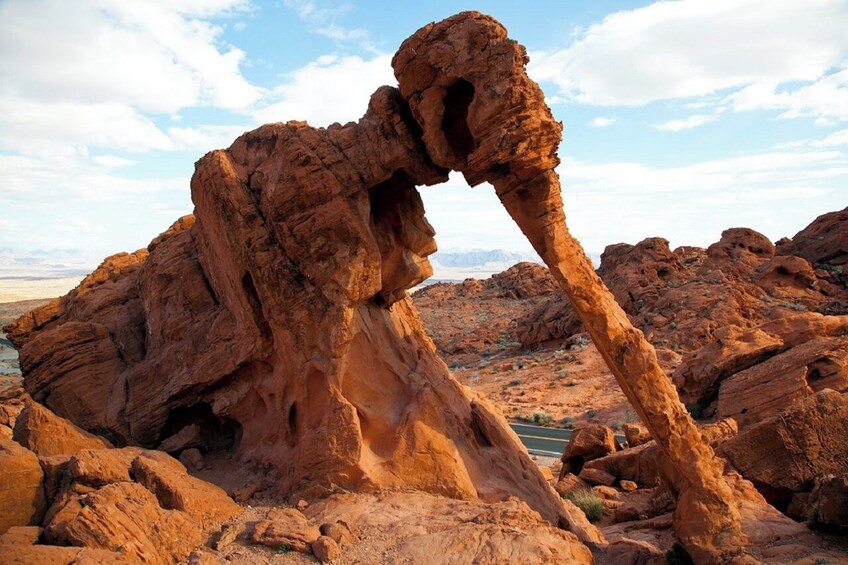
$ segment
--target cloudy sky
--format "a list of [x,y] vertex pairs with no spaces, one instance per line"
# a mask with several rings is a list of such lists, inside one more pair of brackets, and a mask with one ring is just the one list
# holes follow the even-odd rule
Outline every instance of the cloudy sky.
[[[228,146],[236,136],[265,122],[304,119],[317,126],[359,119],[374,88],[394,82],[389,59],[401,42],[423,24],[468,8],[495,15],[531,53],[530,74],[541,84],[558,119],[565,124],[561,171],[569,224],[589,252],[602,251],[607,244],[661,235],[676,245],[708,245],[727,227],[750,226],[774,239],[797,232],[819,214],[848,206],[848,3],[844,0],[729,0],[658,2],[495,1],[429,2],[302,0],[0,0],[0,276],[85,272],[107,255],[144,246],[177,217],[192,211],[188,183],[196,160],[209,149]],[[445,185],[423,189],[424,202],[441,248],[528,249],[487,186],[469,189],[458,176]]]

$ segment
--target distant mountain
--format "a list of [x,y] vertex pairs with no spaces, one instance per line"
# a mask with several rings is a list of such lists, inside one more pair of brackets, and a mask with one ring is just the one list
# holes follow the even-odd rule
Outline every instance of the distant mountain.
[[[500,249],[491,250],[479,249],[449,249],[444,251],[439,251],[428,257],[434,270],[433,277],[429,280],[454,281],[462,280],[469,278],[485,279],[496,273],[504,271],[517,263],[526,261],[542,264],[541,260],[534,251],[508,251]],[[596,268],[600,260],[600,253],[588,253]]]
[[506,251],[501,249],[491,250],[476,249],[468,250],[459,250],[451,249],[446,251],[439,251],[429,257],[431,264],[449,268],[460,268],[481,267],[488,264],[497,263],[505,263],[509,266],[522,261],[540,262],[539,258],[534,252],[528,251],[522,252]]

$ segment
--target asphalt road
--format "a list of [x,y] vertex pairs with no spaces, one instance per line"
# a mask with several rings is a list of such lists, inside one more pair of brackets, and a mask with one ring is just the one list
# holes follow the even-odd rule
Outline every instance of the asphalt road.
[[[510,426],[528,450],[532,454],[555,457],[560,457],[568,443],[572,434],[572,430],[557,428],[551,428],[527,424],[510,423]],[[622,444],[626,441],[624,436],[616,435],[616,439]]]

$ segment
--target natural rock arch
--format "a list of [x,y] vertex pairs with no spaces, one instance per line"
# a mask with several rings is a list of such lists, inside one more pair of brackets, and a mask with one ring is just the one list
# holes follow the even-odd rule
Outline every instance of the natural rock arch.
[[680,497],[674,523],[678,536],[696,560],[720,560],[736,553],[742,542],[739,513],[719,463],[680,403],[653,350],[615,302],[566,228],[556,167],[561,125],[554,120],[539,87],[525,75],[526,53],[495,20],[477,13],[464,13],[423,28],[403,43],[392,62],[400,88],[378,88],[360,122],[317,130],[301,122],[270,124],[239,137],[229,149],[211,152],[198,161],[191,185],[196,214],[182,219],[143,251],[111,257],[67,296],[25,316],[7,329],[19,349],[27,388],[35,398],[84,427],[121,442],[155,446],[172,430],[170,414],[201,403],[240,432],[235,452],[244,460],[275,469],[283,492],[323,492],[336,488],[409,487],[461,498],[519,496],[549,520],[568,524],[585,541],[601,541],[598,533],[572,515],[542,477],[502,417],[486,400],[458,384],[438,357],[404,291],[432,274],[426,257],[436,249],[416,186],[445,182],[448,170],[461,171],[471,186],[487,181],[562,286],[629,399],[672,464]]

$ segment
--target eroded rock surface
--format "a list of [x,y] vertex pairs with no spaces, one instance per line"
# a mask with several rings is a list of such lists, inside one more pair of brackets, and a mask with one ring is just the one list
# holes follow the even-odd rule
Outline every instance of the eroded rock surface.
[[[393,62],[401,89],[378,88],[360,122],[315,129],[302,122],[270,124],[243,135],[226,150],[210,152],[198,162],[191,186],[196,213],[180,220],[142,251],[110,257],[69,295],[28,314],[9,327],[9,338],[19,346],[28,392],[61,415],[120,444],[178,448],[195,425],[204,431],[205,449],[233,451],[241,459],[277,469],[280,492],[323,493],[338,488],[408,487],[458,498],[496,500],[515,494],[550,521],[570,523],[565,509],[500,415],[485,401],[455,382],[436,354],[405,291],[432,274],[426,257],[437,249],[416,186],[445,182],[450,167],[483,172],[496,169],[522,182],[554,169],[560,132],[537,85],[525,76],[525,51],[490,17],[467,13],[426,28],[404,43]],[[510,293],[537,292],[518,285]]]
[[[501,500],[515,494],[549,522],[568,524],[584,543],[604,539],[557,497],[494,408],[453,380],[425,334],[405,291],[432,274],[426,258],[436,247],[416,187],[446,181],[448,169],[460,171],[472,186],[487,181],[552,273],[672,469],[678,500],[674,518],[675,533],[697,561],[721,561],[736,557],[745,541],[737,499],[722,474],[723,466],[682,406],[651,345],[631,323],[566,227],[556,166],[562,128],[545,104],[542,90],[525,75],[526,53],[495,20],[476,13],[466,13],[424,27],[403,43],[392,62],[400,88],[379,88],[360,122],[317,130],[301,122],[270,124],[239,137],[228,150],[210,152],[198,162],[192,185],[195,216],[181,219],[143,251],[110,257],[71,294],[35,311],[8,327],[10,339],[21,348],[21,364],[31,396],[76,422],[113,440],[155,446],[170,438],[186,438],[190,425],[206,430],[207,450],[228,450],[253,463],[277,469],[281,492],[325,493],[334,489],[407,487],[462,499]],[[99,489],[88,507],[77,512],[71,500],[69,525],[54,534],[72,541],[88,532],[86,514],[140,513],[152,491],[165,510],[181,506],[163,477],[148,485],[137,458],[132,471],[144,483],[113,483]],[[545,546],[499,527],[486,533],[498,551],[482,560],[502,561],[504,547],[539,561],[587,561],[588,550],[561,531]],[[734,263],[731,271],[761,268],[775,256],[771,243],[749,230],[730,230],[706,252],[707,259]],[[633,309],[662,299],[656,289],[675,274],[658,266],[668,250],[658,240],[642,248],[658,255],[656,272],[626,304]],[[464,527],[411,541],[409,556],[469,543]],[[778,297],[784,270],[793,284],[810,280],[808,271],[782,263],[762,270]],[[709,306],[719,312],[727,303],[726,297],[709,295]],[[609,251],[625,264],[629,248]],[[624,275],[613,285],[631,287],[635,281]],[[724,279],[718,274],[707,283],[721,289]],[[112,501],[121,497],[131,502],[125,511]],[[154,544],[159,532],[141,532]],[[509,523],[508,508],[496,521]],[[179,546],[170,558],[186,553]]]
[[[845,222],[825,214],[796,236],[797,245],[785,243],[775,247],[765,236],[749,229],[736,228],[724,231],[720,240],[708,248],[681,247],[671,250],[663,238],[648,238],[635,245],[623,244],[610,245],[603,253],[598,273],[636,326],[643,330],[654,344],[688,353],[720,337],[721,329],[730,326],[746,329],[803,311],[845,315],[848,301],[840,265],[820,262],[819,257],[839,256],[840,246],[848,247]],[[521,343],[528,345],[566,338],[583,330],[579,319],[568,302],[558,295],[553,296],[518,321],[516,335]],[[802,242],[822,243],[829,251],[817,254],[805,251]],[[843,211],[832,215],[845,216],[848,212]],[[802,236],[807,230],[816,235]]]

